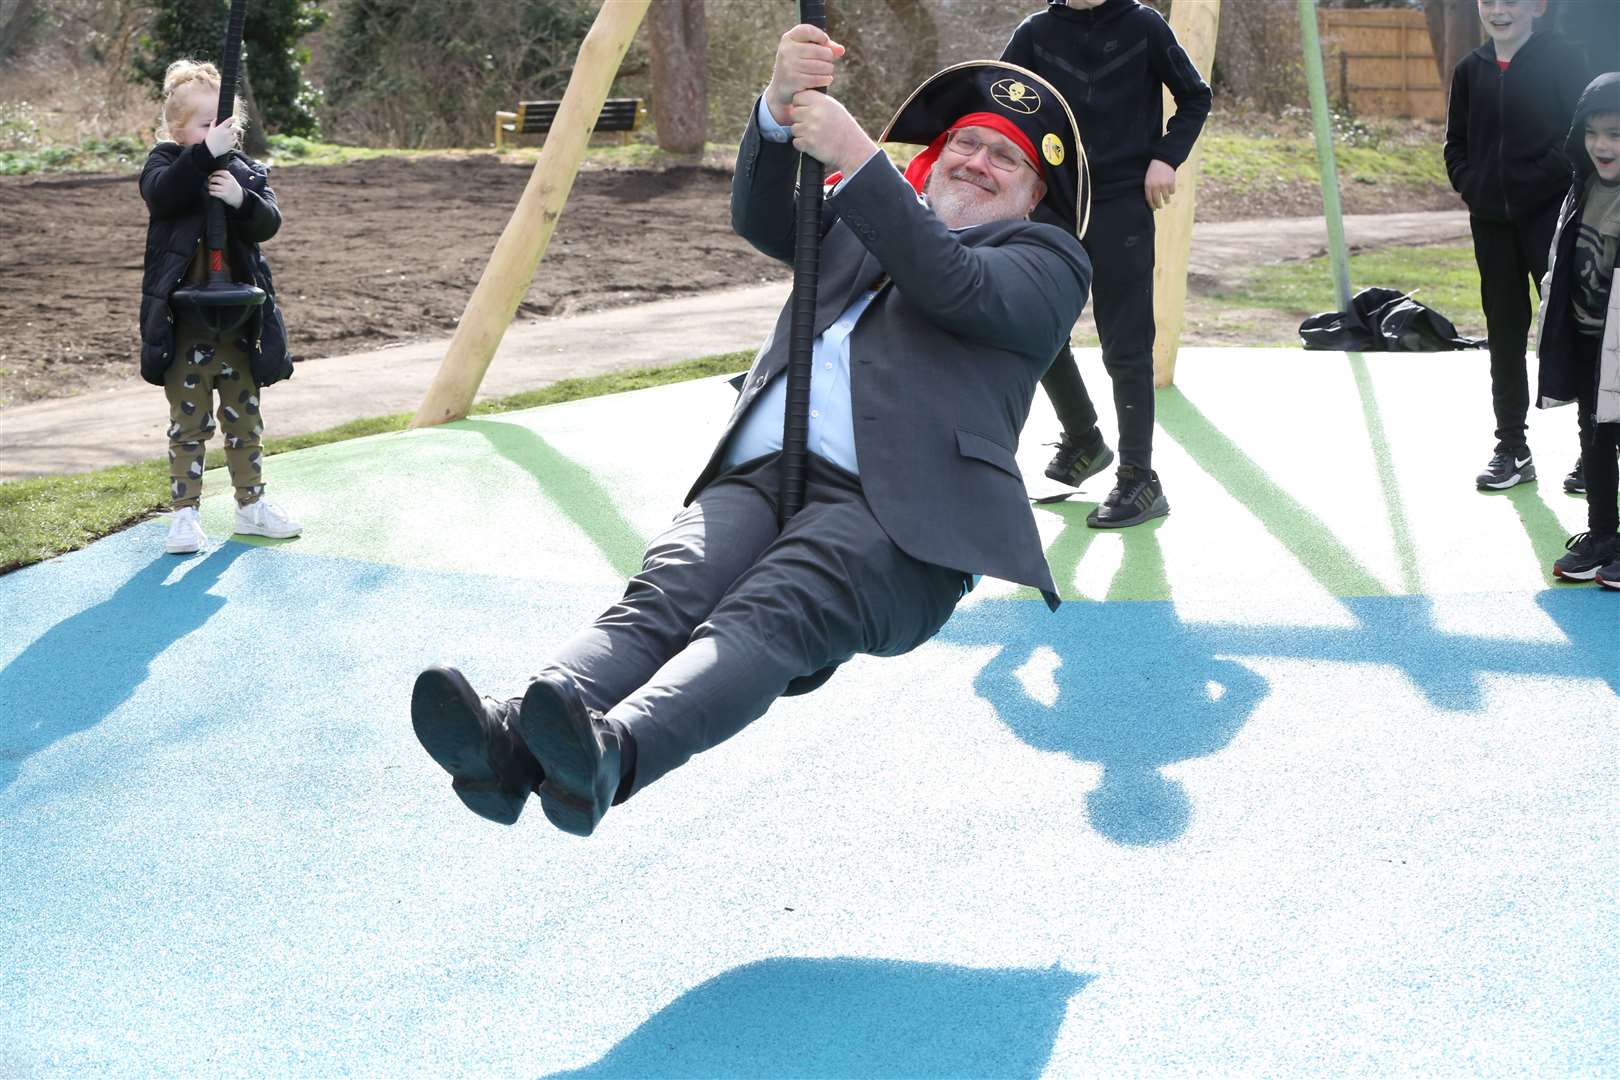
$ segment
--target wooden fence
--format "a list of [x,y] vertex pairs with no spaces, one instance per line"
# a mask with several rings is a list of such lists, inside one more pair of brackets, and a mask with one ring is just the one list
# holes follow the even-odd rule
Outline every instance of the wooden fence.
[[1319,16],[1329,97],[1334,104],[1359,116],[1444,119],[1446,106],[1445,87],[1440,80],[1425,20],[1420,11],[1393,9],[1320,9]]

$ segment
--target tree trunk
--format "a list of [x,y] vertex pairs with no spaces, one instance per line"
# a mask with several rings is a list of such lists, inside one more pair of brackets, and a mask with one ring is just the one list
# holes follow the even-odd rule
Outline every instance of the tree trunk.
[[1452,70],[1446,66],[1447,0],[1423,0],[1423,9],[1428,35],[1431,41],[1432,53],[1442,87],[1447,85]]
[[904,39],[907,43],[908,68],[907,87],[914,89],[939,70],[939,37],[935,18],[922,0],[886,0],[889,9],[901,26]]
[[244,115],[241,119],[241,143],[243,152],[251,158],[261,161],[269,155],[268,133],[264,130],[262,116],[253,95],[250,82],[248,58],[244,55],[239,71],[237,85],[237,95],[242,104]]
[[707,104],[705,65],[706,36],[704,18],[704,0],[659,0],[650,7],[646,17],[651,62],[652,92],[651,109],[659,146],[665,151],[682,154],[702,153],[706,138]]
[[1459,62],[1483,41],[1483,30],[1475,0],[1451,0],[1445,52],[1445,69],[1442,75],[1442,82],[1449,86],[1451,74]]
[[1443,86],[1449,87],[1452,75],[1458,63],[1483,40],[1483,32],[1475,0],[1424,0],[1425,14],[1440,80]]
[[33,0],[16,0],[12,3],[8,4],[0,0],[0,57],[7,56],[18,44],[24,35],[33,25],[34,11]]
[[1479,45],[1484,38],[1475,0],[1423,0],[1424,13],[1441,84],[1448,87],[1456,66],[1466,54]]

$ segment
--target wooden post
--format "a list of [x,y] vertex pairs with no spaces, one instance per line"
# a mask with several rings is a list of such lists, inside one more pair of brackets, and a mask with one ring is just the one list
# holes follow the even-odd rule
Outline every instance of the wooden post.
[[[1169,206],[1159,212],[1156,233],[1154,285],[1155,340],[1154,353],[1154,383],[1159,388],[1173,383],[1174,366],[1184,322],[1191,235],[1201,155],[1201,141],[1178,170],[1177,191]],[[1221,0],[1174,0],[1168,23],[1196,68],[1207,80],[1212,70]],[[1164,110],[1167,116],[1174,110],[1174,100],[1166,89]]]
[[431,426],[465,417],[498,346],[534,276],[576,176],[591,133],[625,53],[650,4],[650,0],[604,0],[592,27],[582,44],[557,115],[526,186],[465,309],[441,366],[411,424],[413,428]]
[[1410,100],[1410,93],[1408,69],[1408,31],[1405,25],[1397,22],[1397,29],[1400,41],[1400,46],[1399,50],[1401,71],[1401,115],[1409,118],[1412,114]]

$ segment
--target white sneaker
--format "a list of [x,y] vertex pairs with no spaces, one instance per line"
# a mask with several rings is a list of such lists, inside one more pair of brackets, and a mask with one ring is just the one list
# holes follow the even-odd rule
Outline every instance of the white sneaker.
[[172,554],[188,554],[198,551],[207,538],[201,526],[197,509],[193,507],[186,507],[175,512],[165,543],[165,551]]
[[301,534],[301,525],[273,503],[262,498],[246,507],[238,506],[235,512],[234,532],[238,534],[255,535],[280,539],[295,537]]

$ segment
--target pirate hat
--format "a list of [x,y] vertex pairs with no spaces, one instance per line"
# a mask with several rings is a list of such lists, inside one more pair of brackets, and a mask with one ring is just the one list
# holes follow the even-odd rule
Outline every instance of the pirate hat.
[[1046,188],[1043,204],[1079,236],[1084,236],[1090,208],[1089,175],[1077,123],[1062,96],[1042,77],[1023,67],[999,61],[968,61],[941,70],[916,89],[895,114],[878,140],[931,146],[959,119],[972,113],[989,113],[1009,120],[1038,152]]

